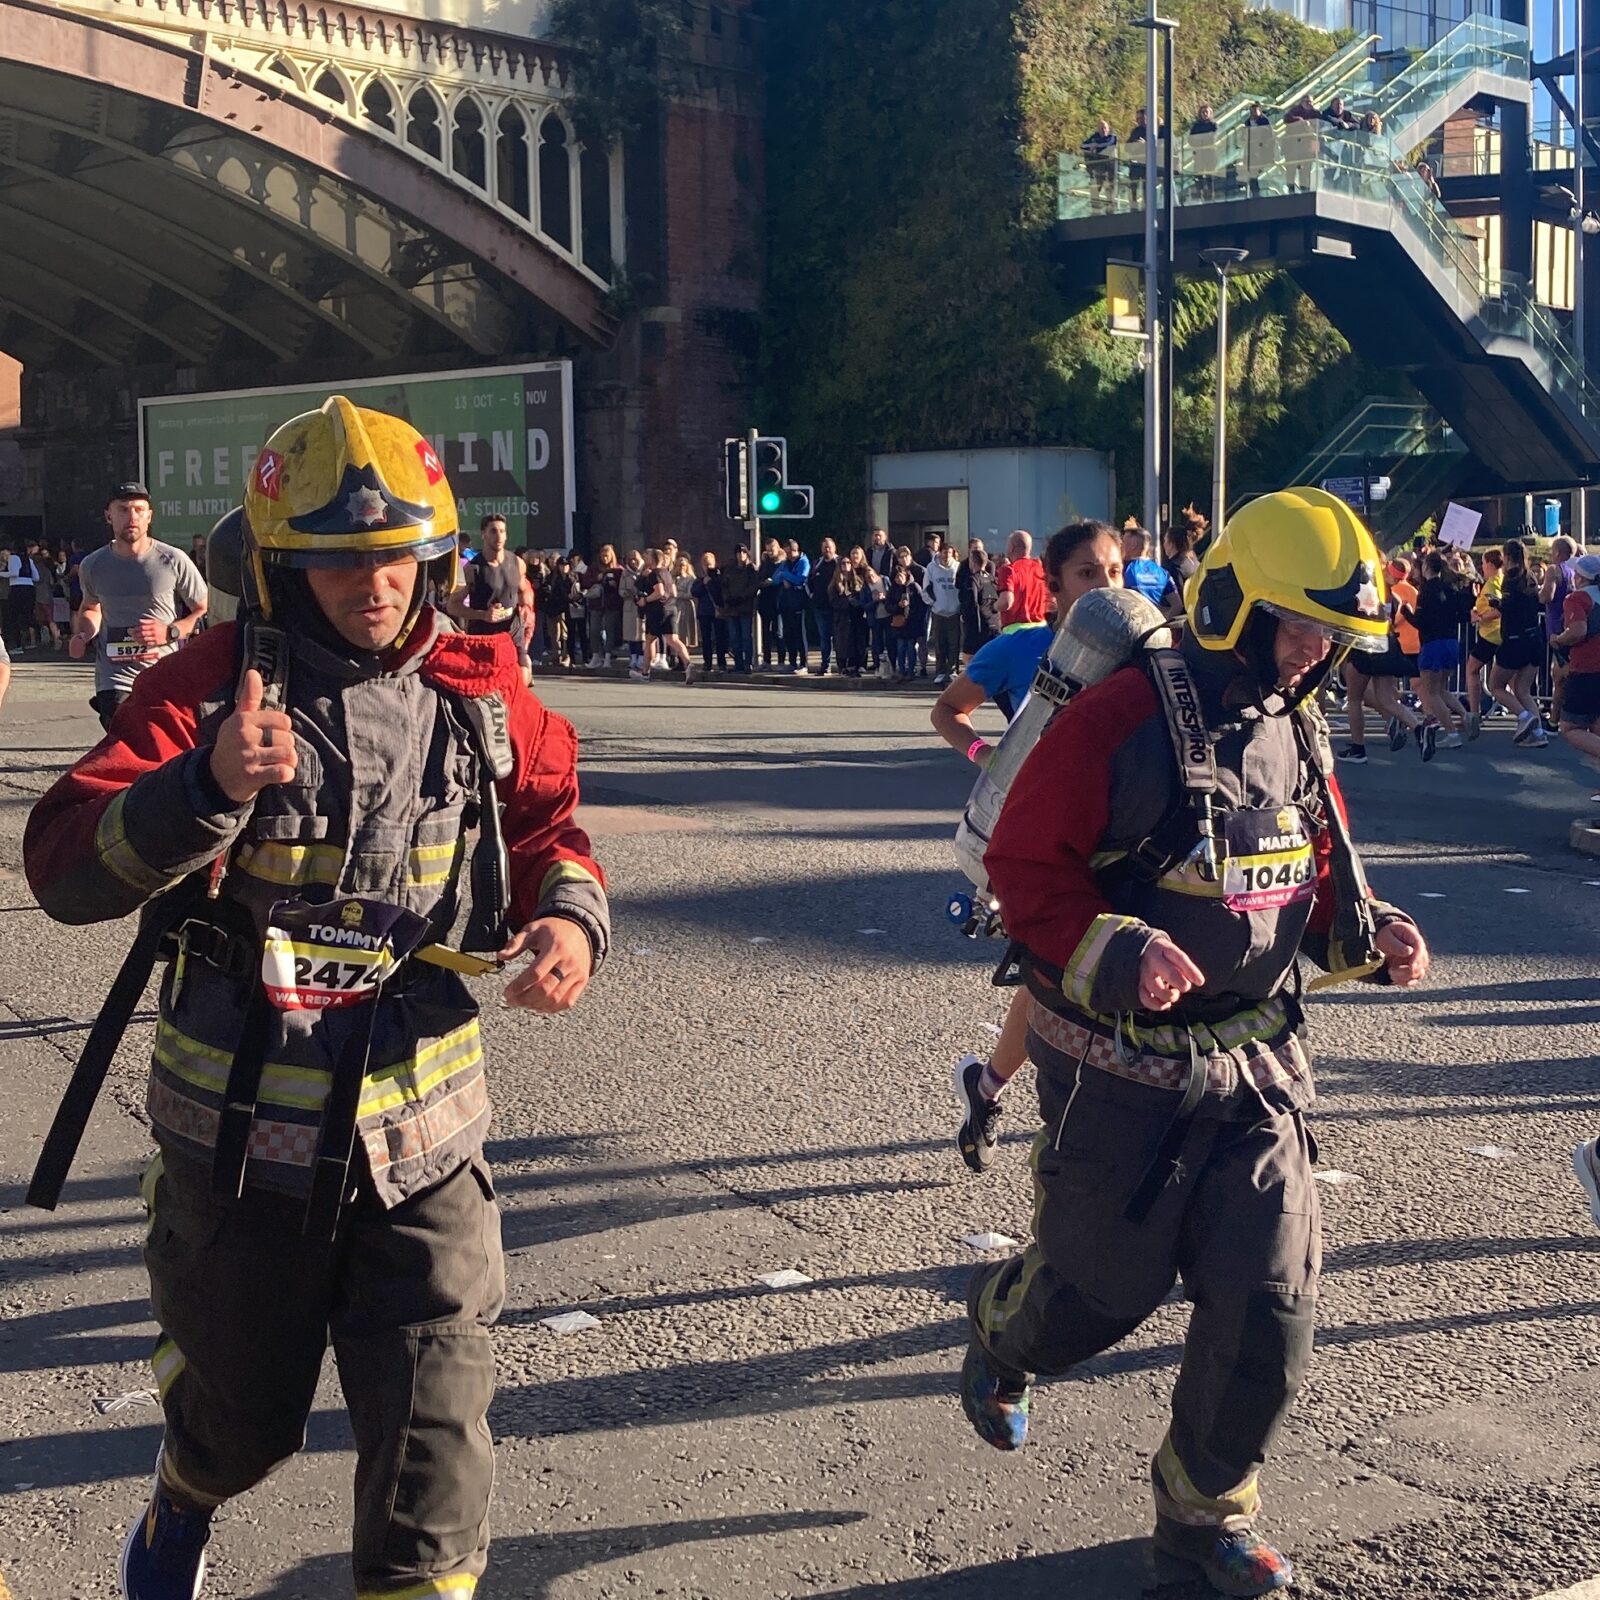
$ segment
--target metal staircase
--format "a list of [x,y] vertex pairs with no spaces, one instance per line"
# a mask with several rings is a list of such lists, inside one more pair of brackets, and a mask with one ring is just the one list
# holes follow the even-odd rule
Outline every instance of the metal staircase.
[[[1444,501],[1459,492],[1473,469],[1471,455],[1453,428],[1429,405],[1373,395],[1362,400],[1295,467],[1288,482],[1319,485],[1343,479],[1361,482],[1363,490],[1376,479],[1388,479],[1388,494],[1365,507],[1365,520],[1385,545],[1404,541]],[[1245,501],[1276,486],[1262,486],[1241,493],[1229,506],[1229,515]]]
[[[1475,14],[1386,84],[1340,66],[1335,73],[1353,110],[1372,109],[1385,119],[1382,131],[1356,134],[1309,122],[1246,130],[1242,122],[1202,143],[1180,139],[1175,244],[1179,270],[1205,272],[1199,251],[1221,245],[1245,247],[1252,267],[1288,269],[1360,353],[1382,366],[1402,369],[1494,479],[1507,489],[1546,488],[1600,478],[1600,391],[1583,374],[1563,323],[1535,299],[1527,282],[1484,267],[1478,239],[1461,228],[1408,159],[1415,140],[1478,95],[1526,103],[1530,97],[1527,29]],[[1142,217],[1134,205],[1136,190],[1101,160],[1060,157],[1057,241],[1061,268],[1086,288],[1103,280],[1104,262],[1139,254]]]

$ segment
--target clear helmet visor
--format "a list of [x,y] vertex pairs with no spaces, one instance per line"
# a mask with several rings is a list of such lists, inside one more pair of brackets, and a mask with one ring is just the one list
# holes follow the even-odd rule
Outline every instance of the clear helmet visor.
[[1386,619],[1375,619],[1364,627],[1353,623],[1346,625],[1331,624],[1323,618],[1313,618],[1273,602],[1258,602],[1263,610],[1307,637],[1320,636],[1331,649],[1345,649],[1367,654],[1383,654],[1388,650],[1389,637]]

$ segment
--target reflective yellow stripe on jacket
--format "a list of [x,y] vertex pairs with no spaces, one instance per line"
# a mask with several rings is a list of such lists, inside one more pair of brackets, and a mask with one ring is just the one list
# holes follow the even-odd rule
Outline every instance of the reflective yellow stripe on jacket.
[[[408,1103],[422,1100],[451,1076],[481,1064],[482,1052],[478,1021],[474,1020],[419,1048],[415,1055],[373,1070],[366,1077],[357,1116],[363,1120]],[[194,1040],[163,1019],[157,1023],[154,1057],[172,1075],[219,1097],[225,1090],[233,1053]],[[264,1065],[258,1101],[263,1107],[283,1107],[316,1112],[325,1104],[331,1084],[331,1071],[268,1062]]]

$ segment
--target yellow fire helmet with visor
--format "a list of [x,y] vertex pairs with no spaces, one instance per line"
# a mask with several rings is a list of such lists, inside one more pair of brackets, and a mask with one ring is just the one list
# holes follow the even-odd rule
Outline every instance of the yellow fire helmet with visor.
[[1382,653],[1388,646],[1389,622],[1380,552],[1362,520],[1344,501],[1316,487],[1296,486],[1257,497],[1228,520],[1225,531],[1211,543],[1185,590],[1187,621],[1198,644],[1215,651],[1237,651],[1252,613],[1258,608],[1284,619],[1317,624],[1326,629],[1336,650]]
[[439,563],[435,575],[440,592],[447,593],[456,586],[458,520],[455,500],[436,450],[407,420],[358,406],[336,394],[317,409],[289,419],[271,435],[252,469],[244,506],[248,574],[256,593],[249,598],[266,619],[272,617],[268,569],[381,564],[407,555],[422,564]]

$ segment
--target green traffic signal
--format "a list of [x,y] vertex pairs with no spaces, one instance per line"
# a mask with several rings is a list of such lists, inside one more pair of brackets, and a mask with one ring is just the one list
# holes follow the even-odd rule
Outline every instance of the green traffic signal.
[[775,490],[768,490],[760,496],[760,510],[765,513],[774,513],[779,510],[783,502],[781,494]]

